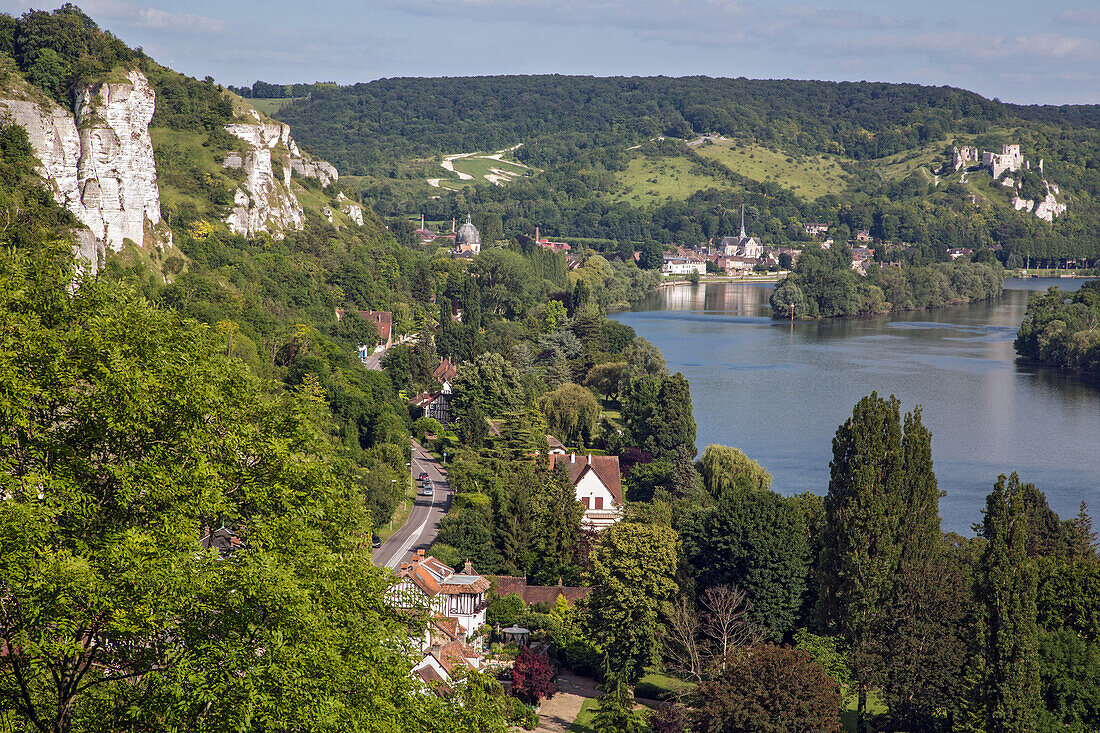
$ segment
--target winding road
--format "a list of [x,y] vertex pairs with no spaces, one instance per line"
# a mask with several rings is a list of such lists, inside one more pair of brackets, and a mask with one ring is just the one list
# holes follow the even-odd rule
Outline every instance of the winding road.
[[444,468],[417,441],[412,440],[413,454],[411,473],[414,480],[422,471],[427,472],[434,484],[434,493],[431,497],[417,494],[414,506],[405,524],[399,529],[373,553],[373,560],[376,565],[393,569],[415,557],[418,549],[427,550],[438,534],[441,519],[445,514],[451,498],[451,491]]

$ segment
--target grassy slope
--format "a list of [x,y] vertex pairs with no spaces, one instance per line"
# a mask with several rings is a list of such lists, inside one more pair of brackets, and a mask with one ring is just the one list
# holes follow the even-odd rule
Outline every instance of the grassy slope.
[[639,206],[664,202],[669,199],[680,200],[685,199],[696,191],[712,188],[729,188],[728,182],[709,175],[692,172],[692,162],[683,157],[663,158],[654,158],[639,156],[630,161],[626,170],[615,175],[624,188],[613,200]]
[[263,114],[270,116],[276,115],[282,108],[299,98],[273,98],[269,99],[263,98],[255,98],[246,100],[249,103]]
[[840,193],[846,186],[846,175],[836,160],[823,156],[793,156],[756,145],[746,144],[724,139],[712,144],[698,146],[697,151],[703,156],[717,160],[738,174],[757,181],[771,180],[792,190],[804,199],[814,199],[829,193]]

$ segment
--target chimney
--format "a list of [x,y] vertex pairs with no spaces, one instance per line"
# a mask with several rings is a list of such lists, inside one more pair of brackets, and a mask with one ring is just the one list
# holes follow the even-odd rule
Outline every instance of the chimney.
[[407,571],[408,567],[408,563],[401,563],[401,571]]
[[588,456],[588,464],[591,465],[592,461],[592,456],[590,453]]
[[422,212],[421,219],[421,230],[423,230],[425,226],[425,216]]
[[540,231],[538,226],[536,226],[535,238],[536,244],[540,241]]
[[575,464],[576,456],[575,452],[572,452],[570,458],[570,462],[571,464]]
[[425,551],[422,549],[418,549],[417,552],[417,557],[422,559],[425,555]]
[[456,218],[452,218],[452,233],[455,233],[456,229],[455,226],[456,222]]
[[562,579],[559,575],[557,586],[558,585],[559,588],[564,586],[563,585]]
[[474,573],[473,569],[472,564],[469,560],[466,560],[464,566],[464,573],[468,575],[473,575]]

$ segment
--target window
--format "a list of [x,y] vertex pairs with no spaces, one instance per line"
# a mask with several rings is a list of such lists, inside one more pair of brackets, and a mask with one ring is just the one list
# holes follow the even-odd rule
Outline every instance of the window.
[[590,498],[588,497],[583,497],[582,501],[586,510],[590,508]]
[[603,509],[603,497],[594,497],[594,509],[599,510]]

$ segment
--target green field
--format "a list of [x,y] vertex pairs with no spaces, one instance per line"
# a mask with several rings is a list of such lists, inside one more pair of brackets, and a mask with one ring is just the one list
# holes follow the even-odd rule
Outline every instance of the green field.
[[616,174],[617,179],[624,187],[612,200],[637,205],[661,204],[667,200],[683,200],[698,191],[710,188],[730,188],[730,182],[692,171],[693,164],[690,160],[681,157],[655,158],[640,156],[630,161],[626,170]]
[[772,181],[792,190],[802,198],[815,199],[829,193],[840,193],[846,188],[846,173],[835,160],[824,156],[798,156],[776,151],[757,145],[745,144],[730,140],[721,139],[715,143],[702,145],[695,149],[700,155],[719,161],[734,172],[757,181]]
[[262,113],[272,117],[284,107],[299,98],[256,98],[245,100]]
[[454,159],[453,164],[456,170],[474,176],[474,181],[465,181],[461,183],[484,182],[484,175],[490,173],[490,168],[497,168],[519,176],[525,175],[528,171],[518,165],[504,161],[491,160],[483,157],[474,157]]

